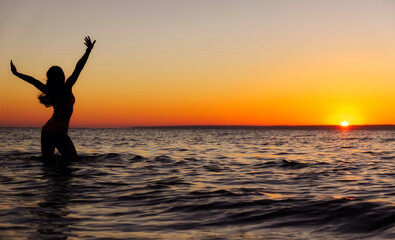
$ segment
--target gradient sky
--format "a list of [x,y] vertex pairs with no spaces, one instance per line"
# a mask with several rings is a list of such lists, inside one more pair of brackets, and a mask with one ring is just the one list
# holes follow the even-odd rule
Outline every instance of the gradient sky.
[[45,82],[45,73],[51,65],[60,65],[68,77],[84,51],[83,38],[88,35],[98,41],[73,91],[76,97],[76,102],[71,127],[116,127],[158,125],[305,125],[338,124],[342,121],[347,121],[351,124],[395,124],[395,1],[387,0],[270,1],[256,0],[235,1],[231,0],[123,1],[60,1],[0,0],[0,126],[42,126],[52,114],[52,109],[47,109],[37,101],[38,90],[14,76],[10,73],[9,60],[13,60],[19,72],[30,75]]

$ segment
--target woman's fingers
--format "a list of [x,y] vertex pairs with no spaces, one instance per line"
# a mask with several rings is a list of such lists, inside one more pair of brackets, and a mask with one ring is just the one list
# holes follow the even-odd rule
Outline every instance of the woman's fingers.
[[93,44],[89,36],[86,36],[84,40],[85,40],[85,44],[88,48],[92,49],[96,41],[95,39],[93,42]]
[[10,64],[12,73],[16,73],[16,68],[13,63],[11,59]]

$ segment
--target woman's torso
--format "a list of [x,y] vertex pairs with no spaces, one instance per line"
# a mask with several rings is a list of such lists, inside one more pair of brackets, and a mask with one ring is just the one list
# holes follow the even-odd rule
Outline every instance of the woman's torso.
[[52,116],[43,127],[42,132],[49,135],[56,133],[67,133],[69,126],[69,122],[73,112],[73,106],[75,102],[75,98],[71,90],[63,92],[60,96],[58,96],[56,100],[53,104],[54,112]]

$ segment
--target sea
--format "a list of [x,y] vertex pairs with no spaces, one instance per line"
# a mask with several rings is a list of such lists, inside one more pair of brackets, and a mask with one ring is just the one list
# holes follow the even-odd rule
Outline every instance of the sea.
[[40,128],[0,128],[0,239],[204,239],[208,240],[231,239],[395,239],[395,127],[389,127],[385,129],[320,127],[303,128],[237,127],[155,127],[149,128],[98,129],[80,128],[70,129],[69,134],[78,150],[79,160],[67,161],[58,156],[45,162],[40,155]]

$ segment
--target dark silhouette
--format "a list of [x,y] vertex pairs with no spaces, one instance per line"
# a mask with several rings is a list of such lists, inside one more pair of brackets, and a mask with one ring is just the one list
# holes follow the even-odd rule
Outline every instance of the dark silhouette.
[[41,103],[48,107],[53,107],[54,111],[53,115],[42,128],[41,139],[41,146],[42,154],[45,158],[51,156],[54,152],[56,147],[62,156],[67,159],[77,159],[77,154],[73,143],[68,135],[69,123],[73,110],[75,99],[71,89],[77,80],[79,75],[83,68],[96,41],[91,42],[90,36],[85,37],[85,44],[87,48],[85,53],[77,63],[75,69],[70,77],[65,82],[65,76],[62,69],[57,66],[52,66],[47,73],[47,82],[44,84],[32,77],[19,73],[11,60],[11,70],[13,74],[25,81],[33,85],[43,93],[38,97]]

